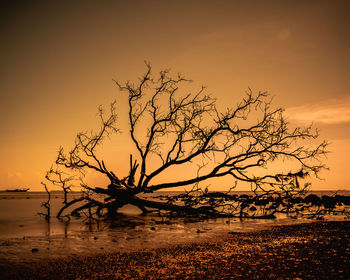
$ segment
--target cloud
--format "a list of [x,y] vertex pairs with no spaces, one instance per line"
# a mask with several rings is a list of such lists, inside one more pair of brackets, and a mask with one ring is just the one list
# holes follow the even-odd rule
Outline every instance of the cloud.
[[321,103],[317,104],[307,104],[299,106],[287,108],[285,114],[289,120],[297,121],[303,123],[310,123],[312,122],[325,124],[329,125],[346,123],[350,123],[350,98],[345,98],[341,99],[331,99]]

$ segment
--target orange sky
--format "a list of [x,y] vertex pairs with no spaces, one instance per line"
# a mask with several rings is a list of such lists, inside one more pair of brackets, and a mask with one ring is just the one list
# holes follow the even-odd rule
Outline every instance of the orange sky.
[[[171,68],[175,73],[180,71],[200,84],[205,84],[218,100],[219,105],[235,105],[242,97],[249,85],[254,91],[266,90],[274,96],[275,105],[284,107],[289,118],[294,124],[306,124],[312,122],[321,129],[321,139],[327,139],[332,143],[327,163],[331,170],[321,174],[323,181],[313,181],[313,189],[350,189],[350,84],[348,79],[350,62],[349,1],[306,1],[219,1],[12,1],[2,1],[0,31],[1,35],[0,54],[1,58],[0,95],[0,189],[29,186],[32,190],[39,190],[42,177],[54,160],[59,145],[70,147],[77,132],[89,129],[97,124],[96,113],[98,104],[108,104],[119,93],[111,79],[122,81],[139,77],[145,70],[143,60],[150,61],[154,69]],[[110,151],[117,154],[128,146],[124,141]],[[118,162],[116,168],[128,163]]]

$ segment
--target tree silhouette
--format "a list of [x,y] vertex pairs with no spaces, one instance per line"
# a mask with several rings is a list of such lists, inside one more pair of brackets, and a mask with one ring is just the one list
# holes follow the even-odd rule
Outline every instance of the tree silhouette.
[[[205,87],[201,87],[196,93],[179,94],[180,90],[191,81],[180,74],[172,76],[167,69],[154,76],[150,64],[146,63],[147,71],[136,83],[129,82],[123,83],[115,82],[120,91],[127,95],[128,120],[130,139],[136,149],[136,153],[130,154],[129,171],[124,177],[116,170],[111,169],[98,154],[99,148],[105,139],[121,132],[117,123],[117,102],[112,102],[107,112],[99,107],[100,130],[93,133],[78,133],[73,148],[67,152],[60,147],[55,165],[47,172],[46,181],[61,187],[65,194],[63,205],[56,217],[60,217],[65,213],[76,215],[83,213],[91,217],[100,218],[114,218],[121,207],[127,204],[132,204],[146,213],[150,211],[162,211],[177,215],[189,215],[249,217],[270,217],[277,211],[290,211],[295,213],[303,210],[289,205],[288,201],[305,193],[306,186],[300,186],[298,179],[310,174],[317,175],[325,167],[321,160],[326,153],[327,142],[322,142],[315,146],[305,144],[318,137],[318,132],[310,126],[291,129],[284,116],[281,108],[273,109],[268,94],[264,92],[254,93],[249,89],[242,101],[235,106],[224,111],[218,109],[214,98],[206,93]],[[211,179],[232,178],[232,186],[224,192],[210,192],[199,187]],[[103,187],[91,186],[83,179],[87,171],[101,174],[108,178],[109,185]],[[143,194],[173,188],[184,189],[184,187],[192,189],[176,196],[163,195],[146,199]],[[249,183],[255,195],[243,197],[228,193],[240,182]],[[194,174],[184,179],[177,179],[172,176],[163,176],[171,169],[184,166]],[[293,162],[293,169],[283,173],[283,169],[270,168],[271,164],[280,162],[281,160]],[[74,186],[82,189],[80,194],[69,199],[67,195]]]

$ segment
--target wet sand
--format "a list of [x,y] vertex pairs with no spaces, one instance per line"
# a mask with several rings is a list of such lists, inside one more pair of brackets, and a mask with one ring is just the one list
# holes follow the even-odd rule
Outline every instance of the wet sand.
[[350,221],[320,222],[274,227],[271,229],[254,232],[239,233],[235,232],[228,233],[215,240],[211,239],[195,243],[148,249],[125,253],[119,252],[51,259],[22,264],[6,263],[2,264],[0,268],[1,279],[296,279],[350,279]]

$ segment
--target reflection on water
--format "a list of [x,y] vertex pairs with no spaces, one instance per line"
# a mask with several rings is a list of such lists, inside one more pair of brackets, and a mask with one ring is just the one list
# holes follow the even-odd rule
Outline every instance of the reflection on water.
[[[123,209],[124,213],[118,220],[112,223],[102,222],[98,223],[80,219],[75,219],[60,221],[54,218],[49,224],[41,217],[36,215],[44,198],[42,195],[25,195],[30,198],[19,197],[0,199],[0,264],[5,261],[26,262],[51,257],[59,257],[78,254],[90,254],[98,252],[109,252],[137,250],[154,247],[160,247],[182,243],[204,240],[208,238],[215,238],[233,231],[242,232],[255,230],[281,224],[289,224],[299,222],[305,222],[305,220],[294,220],[283,217],[273,220],[245,220],[222,218],[202,221],[185,218],[167,219],[152,215],[141,216],[138,209],[127,206]],[[62,199],[58,196],[52,200],[53,212],[57,211]]]

